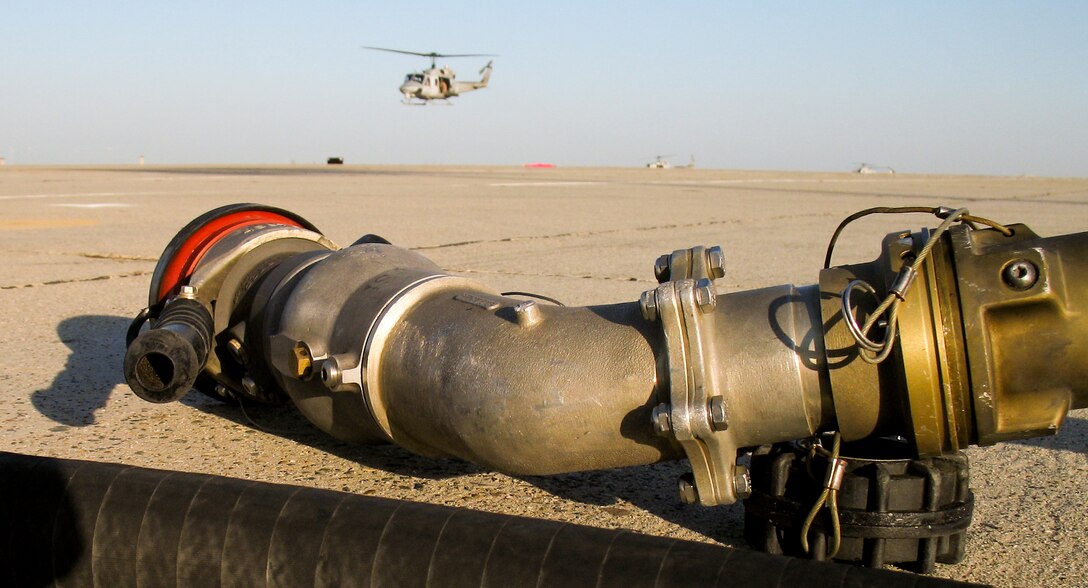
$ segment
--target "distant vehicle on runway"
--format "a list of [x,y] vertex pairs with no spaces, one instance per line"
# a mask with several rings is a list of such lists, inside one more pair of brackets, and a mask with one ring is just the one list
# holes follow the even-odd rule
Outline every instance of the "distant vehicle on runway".
[[439,58],[482,57],[495,57],[488,54],[442,54],[434,52],[424,53],[385,48],[364,46],[367,49],[427,57],[431,58],[431,67],[421,72],[408,73],[399,89],[404,97],[403,103],[411,105],[424,105],[433,100],[440,100],[449,105],[448,99],[470,91],[486,88],[492,71],[492,62],[490,61],[480,70],[481,80],[461,82],[455,80],[456,73],[447,66],[437,67],[435,62]]

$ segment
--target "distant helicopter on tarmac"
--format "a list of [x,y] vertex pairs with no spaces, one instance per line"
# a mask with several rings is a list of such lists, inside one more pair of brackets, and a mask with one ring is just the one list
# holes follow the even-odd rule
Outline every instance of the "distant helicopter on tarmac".
[[658,155],[655,160],[651,162],[646,164],[646,167],[652,169],[667,169],[673,167],[667,158],[672,157],[671,155]]
[[487,87],[492,68],[491,60],[480,70],[481,79],[477,81],[460,82],[455,81],[456,73],[447,66],[437,67],[436,60],[440,58],[474,57],[495,56],[487,54],[442,54],[434,52],[424,53],[384,48],[363,46],[367,49],[427,57],[431,58],[431,67],[421,72],[408,73],[399,89],[404,96],[403,104],[424,105],[433,100],[442,100],[449,104],[448,99],[467,92]]

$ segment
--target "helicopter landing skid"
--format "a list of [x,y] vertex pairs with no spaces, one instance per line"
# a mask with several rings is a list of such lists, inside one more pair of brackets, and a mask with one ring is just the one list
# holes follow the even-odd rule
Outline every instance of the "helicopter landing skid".
[[429,104],[433,103],[446,106],[451,106],[455,105],[447,99],[430,99],[432,100],[414,101],[402,100],[401,103],[405,105],[418,106],[426,106]]

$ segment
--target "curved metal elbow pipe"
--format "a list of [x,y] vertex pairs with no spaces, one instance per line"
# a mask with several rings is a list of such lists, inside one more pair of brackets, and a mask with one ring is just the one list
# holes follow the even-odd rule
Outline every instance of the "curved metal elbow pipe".
[[[323,255],[276,286],[269,305],[280,310],[276,321],[266,326],[267,355],[278,383],[311,421],[332,434],[355,440],[389,440],[425,456],[454,456],[512,474],[545,474],[643,464],[683,456],[679,447],[647,427],[659,388],[655,350],[661,343],[634,303],[578,308],[553,306],[503,296],[474,281],[444,273],[420,255],[386,244],[364,244]],[[299,369],[299,357],[312,373]]]
[[408,449],[425,454],[438,451],[508,473],[536,475],[644,464],[683,456],[680,448],[648,428],[658,389],[654,349],[660,339],[646,328],[636,303],[580,308],[564,308],[511,299],[471,299],[465,294],[435,297],[421,303],[385,336],[377,363],[367,364],[374,377],[368,376],[368,397],[391,439]]

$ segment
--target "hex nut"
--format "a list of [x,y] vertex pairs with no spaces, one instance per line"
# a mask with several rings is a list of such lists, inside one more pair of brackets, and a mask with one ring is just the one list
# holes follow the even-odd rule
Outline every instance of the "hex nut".
[[672,428],[671,423],[670,408],[668,404],[663,403],[657,405],[652,409],[651,418],[655,432],[660,436],[666,436],[671,432]]
[[232,338],[226,342],[226,347],[229,354],[238,364],[244,367],[247,366],[248,358],[242,342],[235,338]]
[[342,384],[342,374],[339,363],[335,357],[330,357],[321,362],[320,377],[325,386],[329,389],[334,391]]
[[671,275],[670,260],[670,255],[664,254],[657,258],[654,265],[654,273],[656,278],[659,283],[663,283],[669,280]]
[[262,389],[249,375],[242,378],[241,383],[244,390],[249,396],[257,398],[261,397]]
[[725,273],[725,258],[724,253],[720,246],[714,246],[706,249],[708,274],[711,279],[716,279],[724,277]]
[[726,409],[725,400],[723,396],[718,395],[711,398],[708,404],[708,410],[711,428],[715,431],[722,431],[728,429],[728,421]]
[[687,473],[680,476],[678,480],[678,488],[680,500],[685,504],[694,504],[698,499],[698,494],[695,485],[694,477],[692,473]]
[[701,312],[708,313],[714,309],[716,304],[716,293],[712,282],[706,278],[701,278],[696,282],[695,291],[695,298],[697,305]]
[[221,384],[216,384],[214,388],[214,392],[219,396],[224,399],[230,400],[234,398],[234,394],[230,389],[225,386]]
[[734,490],[738,500],[743,500],[749,498],[752,493],[751,475],[747,467],[738,463],[735,468],[734,479]]
[[646,290],[640,297],[640,307],[644,318],[648,321],[656,321],[658,317],[656,302],[656,290]]
[[309,347],[303,342],[298,342],[292,349],[290,360],[291,371],[291,375],[300,380],[307,380],[313,375],[313,359]]

